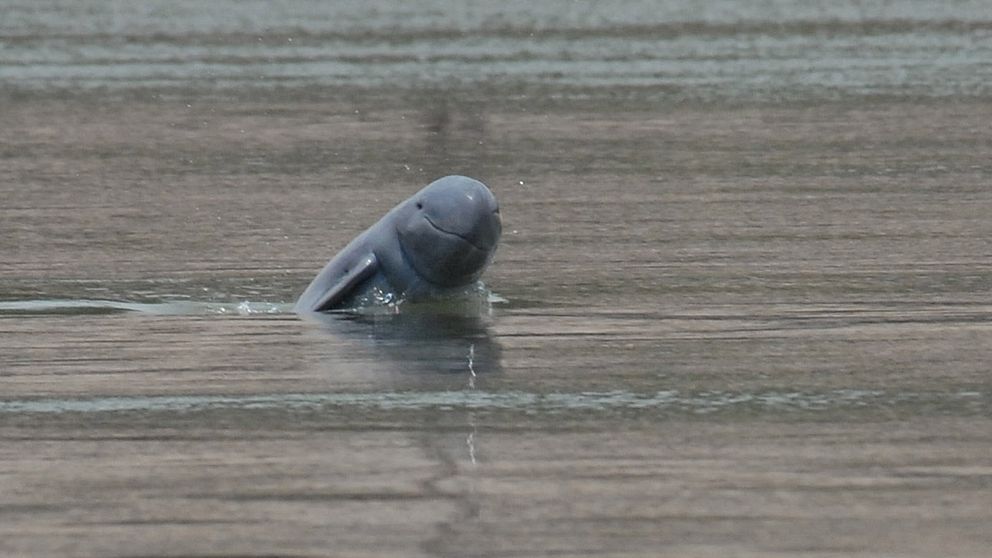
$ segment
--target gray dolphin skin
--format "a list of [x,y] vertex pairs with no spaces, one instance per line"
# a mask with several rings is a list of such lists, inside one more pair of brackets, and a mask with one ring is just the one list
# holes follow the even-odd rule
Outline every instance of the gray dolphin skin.
[[380,220],[353,240],[327,263],[298,299],[293,311],[301,314],[349,308],[374,290],[392,300],[418,300],[442,295],[446,292],[475,283],[492,260],[502,229],[499,206],[494,195],[483,183],[471,178],[453,175],[438,179],[392,209]]

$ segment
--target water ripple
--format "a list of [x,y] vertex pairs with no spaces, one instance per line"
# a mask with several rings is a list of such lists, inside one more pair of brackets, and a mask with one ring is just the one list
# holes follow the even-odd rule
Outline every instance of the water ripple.
[[107,300],[67,299],[50,299],[48,300],[25,300],[0,302],[0,315],[5,314],[110,314],[122,312],[136,312],[157,315],[186,315],[231,314],[242,315],[288,313],[292,311],[292,304],[244,301],[233,303],[216,303],[189,301],[171,301],[155,303],[143,303]]
[[278,409],[297,410],[351,407],[384,410],[514,410],[540,412],[573,411],[660,410],[697,414],[746,410],[795,412],[861,408],[881,408],[904,404],[938,406],[962,406],[978,410],[989,411],[989,394],[977,391],[888,393],[884,391],[848,389],[821,392],[773,391],[751,393],[717,392],[683,393],[675,390],[646,393],[623,391],[538,394],[520,391],[490,392],[476,390],[425,392],[327,393],[297,393],[233,396],[217,395],[148,396],[107,397],[80,399],[45,399],[0,401],[0,414],[28,413],[51,414],[68,413],[163,412],[194,412],[223,409]]

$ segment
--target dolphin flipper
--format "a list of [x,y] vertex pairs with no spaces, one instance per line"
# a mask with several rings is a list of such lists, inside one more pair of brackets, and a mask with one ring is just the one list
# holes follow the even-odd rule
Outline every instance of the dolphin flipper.
[[378,264],[375,254],[368,254],[343,274],[321,297],[316,300],[312,308],[307,309],[314,312],[323,312],[331,309],[349,295],[357,286],[376,273]]

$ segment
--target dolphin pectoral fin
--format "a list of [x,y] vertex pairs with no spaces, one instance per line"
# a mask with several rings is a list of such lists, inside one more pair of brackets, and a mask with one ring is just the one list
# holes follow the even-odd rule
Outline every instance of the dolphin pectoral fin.
[[319,298],[314,303],[312,311],[321,312],[329,310],[339,303],[346,297],[361,283],[370,277],[377,271],[378,265],[375,254],[369,254],[345,272],[341,278],[335,283]]

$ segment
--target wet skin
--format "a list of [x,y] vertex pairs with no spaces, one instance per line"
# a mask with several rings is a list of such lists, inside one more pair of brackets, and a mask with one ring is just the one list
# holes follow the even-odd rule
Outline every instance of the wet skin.
[[385,292],[391,299],[418,300],[440,295],[476,282],[491,261],[501,233],[501,220],[498,203],[490,190],[479,181],[463,176],[446,176],[435,181],[392,209],[380,220],[353,240],[327,263],[299,298],[294,308],[297,313],[322,312],[345,308],[373,288]]

